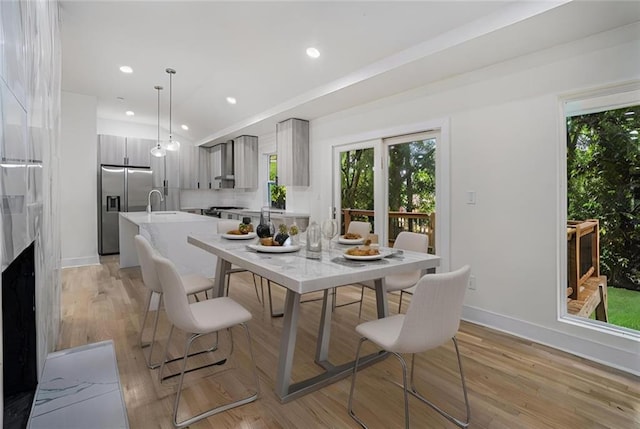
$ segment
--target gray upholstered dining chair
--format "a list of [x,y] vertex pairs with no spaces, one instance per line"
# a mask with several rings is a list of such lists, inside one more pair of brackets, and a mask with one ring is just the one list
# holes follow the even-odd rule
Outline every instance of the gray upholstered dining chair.
[[[226,219],[218,221],[217,228],[217,233],[222,234],[226,233],[229,231],[234,230],[239,228],[240,221]],[[230,278],[231,274],[243,272],[247,272],[249,270],[232,265],[231,269],[227,272],[225,278],[224,287],[225,295],[229,294]],[[264,298],[264,294],[262,286],[262,281],[260,281],[261,286],[260,289],[262,293],[262,300],[258,288],[257,277],[255,273],[251,273],[253,278],[254,287],[258,301],[258,302],[262,303]]]
[[[463,428],[468,426],[470,419],[470,409],[460,354],[456,337],[459,327],[464,296],[470,273],[469,265],[448,273],[424,275],[418,282],[412,299],[406,314],[400,314],[366,322],[356,326],[356,332],[362,336],[358,344],[348,403],[348,412],[361,426],[366,427],[364,422],[353,412],[353,402],[361,347],[364,342],[368,340],[397,357],[402,366],[404,399],[405,429],[410,427],[408,396],[410,394],[431,407],[455,424]],[[457,419],[434,404],[416,390],[414,375],[415,354],[439,347],[450,339],[454,342],[466,410],[466,420]],[[411,354],[410,378],[407,380],[407,364],[402,354]]]
[[[412,293],[414,287],[424,273],[420,270],[412,271],[390,275],[385,277],[385,288],[386,292],[392,292],[401,291],[400,296],[398,310],[400,314],[402,303],[403,293]],[[425,234],[403,231],[399,233],[394,242],[393,249],[406,250],[425,253],[428,253],[428,236]],[[363,288],[360,302],[359,317],[361,316],[364,293],[364,286]],[[363,282],[362,284],[369,288],[373,288],[373,282]]]
[[[161,364],[152,362],[153,352],[154,345],[156,341],[156,335],[159,316],[162,303],[162,290],[156,270],[155,264],[152,259],[157,253],[146,238],[138,234],[134,239],[138,258],[140,265],[143,282],[149,291],[139,335],[138,343],[141,348],[150,347],[149,355],[145,358],[148,368],[153,369],[158,368]],[[194,295],[197,300],[197,293],[206,292],[214,287],[213,281],[199,274],[189,274],[181,276],[185,289],[186,295]],[[158,306],[155,316],[151,341],[147,343],[143,342],[143,336],[144,330],[154,294],[159,297]]]
[[[252,316],[246,309],[229,297],[221,297],[193,303],[189,303],[185,291],[183,282],[174,265],[171,261],[159,255],[153,257],[165,298],[165,306],[167,315],[172,324],[163,359],[158,376],[161,384],[163,380],[163,373],[170,346],[171,338],[176,327],[189,334],[185,342],[183,361],[174,404],[173,423],[176,428],[182,428],[215,414],[255,401],[259,394],[259,380],[251,343],[251,338],[249,330],[246,324]],[[230,328],[241,326],[245,331],[248,343],[248,353],[251,359],[253,376],[255,384],[255,392],[235,401],[214,407],[206,411],[178,422],[178,414],[185,373],[193,370],[187,371],[187,361],[192,343],[199,337],[210,334],[216,334],[216,343],[218,331],[228,330],[231,345],[229,357],[234,353],[233,339]],[[230,392],[225,392],[225,397],[233,394]]]

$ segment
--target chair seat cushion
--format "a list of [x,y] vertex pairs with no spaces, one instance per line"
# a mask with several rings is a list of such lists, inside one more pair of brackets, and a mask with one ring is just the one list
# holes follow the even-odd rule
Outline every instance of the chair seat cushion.
[[202,275],[198,274],[187,274],[182,276],[181,275],[182,280],[185,290],[188,295],[205,291],[213,288],[214,284],[212,280]]
[[363,323],[355,327],[357,333],[367,338],[385,350],[390,351],[395,351],[392,348],[398,337],[405,317],[404,313]]
[[247,322],[252,318],[251,314],[242,306],[229,297],[222,297],[203,301],[190,304],[195,326],[190,329],[184,329],[193,333],[208,333],[228,328],[241,323]]

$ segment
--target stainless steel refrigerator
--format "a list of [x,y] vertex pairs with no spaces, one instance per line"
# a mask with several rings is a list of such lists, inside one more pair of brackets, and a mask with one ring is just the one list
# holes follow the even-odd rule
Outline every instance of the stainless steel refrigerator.
[[98,217],[98,231],[99,253],[102,255],[119,253],[119,212],[130,212],[145,211],[146,209],[148,195],[152,188],[152,172],[151,168],[107,165],[101,165],[98,186],[99,190]]

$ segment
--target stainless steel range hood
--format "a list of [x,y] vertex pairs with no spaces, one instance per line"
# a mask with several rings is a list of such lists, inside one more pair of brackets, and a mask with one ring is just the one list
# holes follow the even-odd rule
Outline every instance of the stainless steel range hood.
[[213,147],[213,150],[220,150],[220,156],[219,160],[220,164],[220,174],[214,177],[215,180],[220,180],[220,188],[233,188],[234,183],[234,144],[233,140],[231,140]]

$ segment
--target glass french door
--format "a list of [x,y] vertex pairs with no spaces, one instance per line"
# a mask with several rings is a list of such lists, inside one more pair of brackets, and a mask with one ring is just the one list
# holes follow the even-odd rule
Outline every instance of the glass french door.
[[441,122],[431,131],[377,139],[347,145],[333,146],[333,204],[335,208],[335,219],[340,223],[340,234],[344,233],[350,221],[367,221],[371,223],[371,231],[377,235],[380,244],[392,246],[397,235],[402,230],[428,234],[430,251],[442,257],[439,270],[447,271],[449,267],[450,208],[448,122]]
[[380,168],[379,164],[380,140],[375,140],[342,146],[334,147],[334,195],[335,217],[339,224],[340,234],[344,234],[347,230],[350,221],[363,221],[371,223],[371,232],[377,233],[376,214],[380,209],[376,210],[376,201],[380,206],[379,195],[381,191],[378,185]]
[[402,231],[407,231],[425,234],[429,237],[430,252],[435,253],[436,174],[436,151],[439,132],[426,132],[383,139],[383,144],[385,155],[385,181],[386,209],[384,213],[385,236],[389,246],[392,246],[398,234]]

